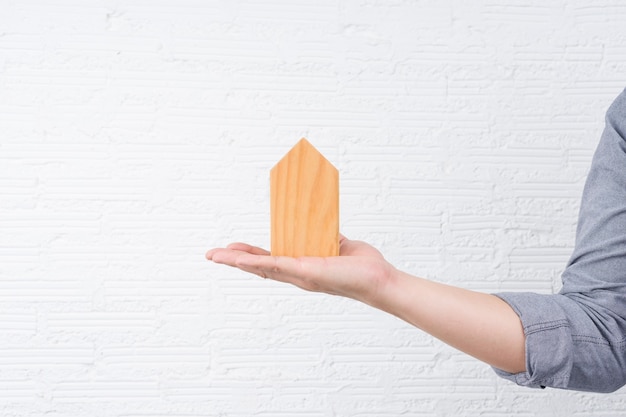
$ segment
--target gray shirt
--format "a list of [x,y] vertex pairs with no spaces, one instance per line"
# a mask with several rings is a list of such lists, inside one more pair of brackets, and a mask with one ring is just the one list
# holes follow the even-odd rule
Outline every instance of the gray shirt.
[[583,193],[574,252],[562,276],[563,286],[559,294],[545,295],[530,293],[501,293],[496,295],[508,303],[521,318],[526,338],[526,373],[511,374],[495,369],[498,374],[520,385],[532,387],[548,387],[597,392],[612,392],[626,384],[626,92],[624,90],[611,105],[606,114],[606,126],[596,151]]

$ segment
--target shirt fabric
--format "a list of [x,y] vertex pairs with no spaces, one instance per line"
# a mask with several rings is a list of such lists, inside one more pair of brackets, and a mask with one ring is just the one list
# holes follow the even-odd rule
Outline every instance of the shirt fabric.
[[495,368],[497,374],[522,386],[535,387],[547,387],[598,392],[612,392],[626,384],[626,92],[624,89],[606,112],[606,125],[594,155],[583,193],[577,229],[575,248],[562,276],[563,286],[558,294],[544,295],[533,293],[501,293],[495,294],[509,304],[520,317],[526,337],[526,372],[511,374]]

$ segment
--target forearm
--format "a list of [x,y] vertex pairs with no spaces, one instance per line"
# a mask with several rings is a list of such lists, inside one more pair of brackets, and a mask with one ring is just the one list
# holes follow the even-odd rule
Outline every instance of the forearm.
[[525,370],[525,338],[520,319],[510,306],[496,296],[463,289],[415,277],[401,271],[395,270],[391,277],[380,287],[376,296],[368,300],[369,304],[396,316],[408,322],[450,345],[493,366],[511,373],[521,372]]

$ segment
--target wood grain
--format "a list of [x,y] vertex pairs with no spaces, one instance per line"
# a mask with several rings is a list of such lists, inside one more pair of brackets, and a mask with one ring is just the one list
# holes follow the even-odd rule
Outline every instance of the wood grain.
[[339,252],[339,171],[303,137],[270,171],[271,217],[271,253],[275,256],[290,256],[294,257],[305,256],[337,256]]

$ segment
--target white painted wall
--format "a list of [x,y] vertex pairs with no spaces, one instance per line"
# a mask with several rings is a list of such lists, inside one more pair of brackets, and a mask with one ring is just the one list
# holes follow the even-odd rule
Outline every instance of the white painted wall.
[[626,406],[626,392],[603,395],[522,389],[497,378],[487,366],[461,354],[396,319],[349,300],[305,292],[205,262],[204,250],[238,239],[265,246],[269,243],[269,168],[304,135],[341,170],[341,230],[350,237],[374,243],[396,266],[421,276],[482,291],[529,290],[546,293],[558,290],[562,271],[572,249],[580,194],[608,105],[626,84],[626,9],[622,1],[317,1],[165,1],[0,0],[0,416],[232,417],[247,416],[524,416],[621,415]]

